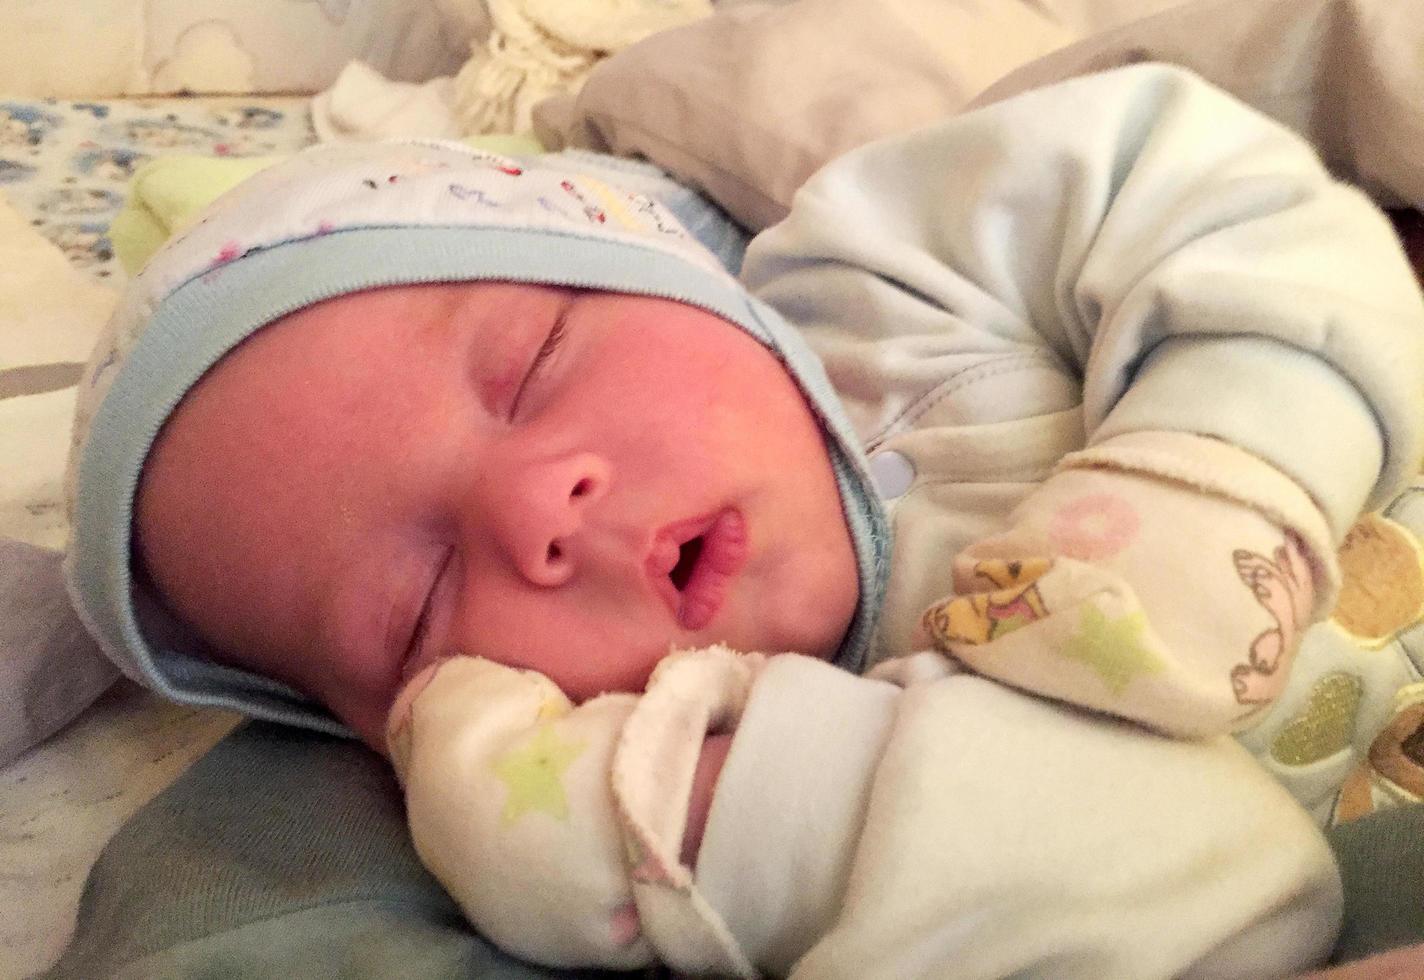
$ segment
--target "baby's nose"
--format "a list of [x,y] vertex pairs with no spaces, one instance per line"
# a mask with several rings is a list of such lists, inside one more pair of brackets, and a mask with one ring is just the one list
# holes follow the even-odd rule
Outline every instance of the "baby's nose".
[[580,453],[552,462],[544,462],[532,468],[525,483],[525,499],[512,501],[518,532],[513,547],[516,564],[527,580],[539,586],[558,586],[568,581],[577,569],[590,511],[605,494],[609,485],[610,469],[603,457],[590,453]]

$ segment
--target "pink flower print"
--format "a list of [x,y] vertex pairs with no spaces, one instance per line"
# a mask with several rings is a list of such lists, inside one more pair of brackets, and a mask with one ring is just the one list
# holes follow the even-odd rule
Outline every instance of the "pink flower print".
[[240,257],[242,253],[242,247],[237,241],[229,241],[222,246],[215,259],[215,264],[226,264]]
[[1063,556],[1086,561],[1102,560],[1114,556],[1134,540],[1140,527],[1138,515],[1130,504],[1115,495],[1103,493],[1084,496],[1061,507],[1051,519],[1048,532],[1052,547]]
[[316,230],[317,235],[326,235],[331,233],[335,227],[333,223],[327,219],[319,223]]

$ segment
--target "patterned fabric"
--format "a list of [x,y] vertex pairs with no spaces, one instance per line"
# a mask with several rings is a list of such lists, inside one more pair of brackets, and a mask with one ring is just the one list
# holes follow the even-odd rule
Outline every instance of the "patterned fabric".
[[128,182],[138,167],[155,156],[178,152],[224,156],[248,156],[293,151],[314,141],[305,98],[257,99],[188,99],[90,102],[58,100],[0,100],[0,189],[17,209],[77,267],[102,280],[121,275],[108,234],[109,224],[123,203]]
[[1424,726],[1424,481],[1421,477],[1379,512],[1363,515],[1347,533],[1338,554],[1342,582],[1331,616],[1305,633],[1293,672],[1275,708],[1255,727],[1240,739],[1324,825],[1344,823],[1384,808],[1424,801],[1424,759],[1411,754],[1411,741]]

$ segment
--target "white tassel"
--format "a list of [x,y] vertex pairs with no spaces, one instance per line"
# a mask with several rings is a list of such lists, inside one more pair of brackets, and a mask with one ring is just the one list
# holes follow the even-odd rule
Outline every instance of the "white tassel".
[[455,78],[455,112],[464,136],[492,133],[522,133],[530,130],[533,106],[553,94],[576,93],[599,60],[651,34],[708,15],[711,11],[710,0],[487,0],[492,27],[488,40],[472,45],[472,56]]

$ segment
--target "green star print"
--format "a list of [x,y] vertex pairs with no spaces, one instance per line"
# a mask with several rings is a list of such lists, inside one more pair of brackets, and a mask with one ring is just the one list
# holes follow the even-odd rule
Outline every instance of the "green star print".
[[583,742],[562,740],[551,724],[540,727],[529,741],[507,753],[493,765],[496,776],[507,786],[508,794],[502,816],[506,826],[530,811],[543,812],[560,821],[568,818],[568,803],[562,779],[565,771],[587,747]]
[[1068,639],[1062,650],[1063,655],[1086,664],[1094,670],[1113,694],[1120,696],[1134,678],[1141,675],[1161,672],[1165,665],[1156,653],[1142,644],[1142,634],[1146,626],[1144,615],[1139,611],[1111,620],[1093,604],[1083,606],[1083,613],[1078,632]]

